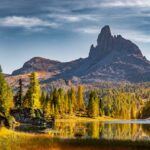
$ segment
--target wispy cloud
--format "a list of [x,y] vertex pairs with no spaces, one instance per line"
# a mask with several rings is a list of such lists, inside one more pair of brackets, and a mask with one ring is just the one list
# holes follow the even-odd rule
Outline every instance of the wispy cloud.
[[71,10],[63,7],[57,6],[58,7],[54,6],[46,6],[40,9],[45,10],[55,13],[69,13],[70,11]]
[[113,0],[109,1],[111,0],[104,2],[99,5],[99,6],[108,7],[150,7],[150,0],[115,0],[111,1]]
[[54,28],[58,27],[58,24],[57,23],[53,23],[52,21],[52,23],[41,19],[39,18],[34,17],[30,17],[14,16],[8,16],[10,17],[1,18],[0,21],[0,26],[7,27],[21,27],[25,28],[30,29],[34,27],[49,27]]
[[52,14],[48,15],[49,18],[53,18],[57,20],[58,21],[75,22],[84,21],[84,20],[91,21],[97,21],[97,16],[96,15],[82,14]]

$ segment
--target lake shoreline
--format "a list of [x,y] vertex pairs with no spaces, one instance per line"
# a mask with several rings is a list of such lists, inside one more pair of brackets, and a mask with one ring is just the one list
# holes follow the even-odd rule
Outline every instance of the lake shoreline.
[[69,116],[65,118],[56,118],[55,121],[58,122],[93,122],[97,121],[101,122],[105,122],[120,121],[128,121],[126,122],[135,121],[150,121],[149,117],[148,119],[124,119],[114,118],[106,116],[93,118],[85,117],[70,116]]
[[54,120],[57,122],[69,122],[67,121],[72,122],[79,122],[77,121],[85,122],[100,121],[105,121],[103,122],[108,121],[115,121],[120,119],[117,119],[105,116],[103,117],[98,117],[94,118],[84,117],[70,116],[65,117],[67,118],[59,118]]

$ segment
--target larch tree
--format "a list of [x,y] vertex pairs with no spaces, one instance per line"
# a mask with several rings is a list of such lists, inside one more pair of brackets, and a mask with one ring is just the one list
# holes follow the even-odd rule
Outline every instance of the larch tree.
[[64,108],[65,106],[65,113],[68,113],[69,111],[69,107],[68,98],[68,94],[66,92],[64,98],[65,103]]
[[59,111],[61,114],[65,112],[65,99],[64,95],[65,97],[64,91],[61,87],[58,91],[59,95],[58,94],[59,98],[58,96],[59,102]]
[[70,91],[70,101],[72,104],[72,108],[71,108],[74,113],[76,111],[78,106],[77,105],[76,93],[74,87],[72,87]]
[[44,117],[48,120],[51,118],[52,114],[51,102],[50,99],[46,102],[46,104],[44,108]]
[[2,72],[1,65],[0,68],[0,112],[6,116],[8,116],[10,112],[10,110],[13,106],[13,94],[11,89],[6,81],[3,73]]
[[40,99],[41,97],[41,90],[39,82],[36,76],[36,74],[34,71],[32,74],[31,72],[30,79],[30,84],[27,92],[25,97],[25,101],[28,101],[26,102],[28,106],[29,104],[28,108],[29,107],[33,109],[40,109],[41,107]]
[[85,106],[83,92],[83,86],[81,85],[79,85],[78,90],[77,96],[77,100],[78,110],[83,110],[81,111],[85,110]]
[[88,108],[88,113],[89,117],[90,117],[94,118],[99,116],[99,100],[96,92],[95,91],[91,91],[89,99]]

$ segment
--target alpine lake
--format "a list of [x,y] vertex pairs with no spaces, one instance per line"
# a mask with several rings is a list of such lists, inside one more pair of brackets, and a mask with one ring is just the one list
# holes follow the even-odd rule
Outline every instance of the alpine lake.
[[16,127],[14,131],[19,131],[24,132],[38,134],[47,134],[51,137],[55,138],[72,139],[97,139],[102,140],[100,139],[111,140],[132,140],[134,141],[139,140],[150,141],[150,120],[133,120],[129,121],[124,120],[110,121],[86,121],[88,122],[82,121],[71,121],[67,120],[69,121],[57,121],[50,126],[52,127],[49,128],[38,126],[29,125],[25,124],[20,124],[22,125]]

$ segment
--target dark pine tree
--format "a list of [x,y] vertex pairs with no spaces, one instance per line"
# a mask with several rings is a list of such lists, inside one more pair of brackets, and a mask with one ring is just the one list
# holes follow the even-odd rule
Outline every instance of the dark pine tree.
[[22,79],[19,79],[19,84],[18,91],[15,97],[15,107],[21,108],[22,107],[23,99],[23,86]]

